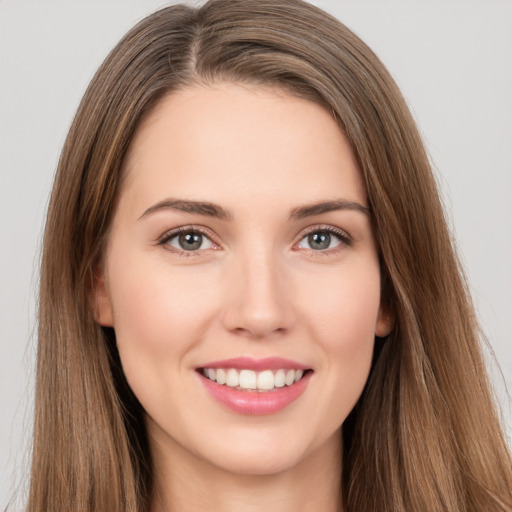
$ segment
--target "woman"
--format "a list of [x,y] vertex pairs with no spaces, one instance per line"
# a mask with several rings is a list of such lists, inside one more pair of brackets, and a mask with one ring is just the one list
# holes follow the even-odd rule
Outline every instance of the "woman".
[[179,6],[164,9],[145,19],[124,37],[96,74],[81,104],[63,150],[49,208],[42,265],[34,453],[28,510],[195,510],[200,508],[258,510],[512,510],[510,459],[494,410],[478,344],[478,331],[466,286],[452,249],[437,191],[417,130],[394,82],[373,53],[345,27],[318,9],[298,1],[214,0],[197,10]]

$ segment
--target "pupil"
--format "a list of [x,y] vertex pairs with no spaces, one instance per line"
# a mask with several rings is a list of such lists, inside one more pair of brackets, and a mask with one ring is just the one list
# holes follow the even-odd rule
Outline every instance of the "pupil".
[[316,250],[320,250],[328,248],[330,244],[330,238],[331,238],[329,233],[321,232],[316,232],[318,233],[313,233],[308,236],[308,241],[312,249]]
[[179,235],[179,243],[181,247],[185,250],[192,250],[199,249],[202,243],[202,235],[197,233],[187,233]]

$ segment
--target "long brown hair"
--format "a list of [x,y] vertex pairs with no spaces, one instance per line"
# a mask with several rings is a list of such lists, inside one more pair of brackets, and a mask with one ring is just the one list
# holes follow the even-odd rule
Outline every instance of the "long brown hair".
[[360,400],[344,424],[342,496],[346,512],[475,511],[512,511],[512,465],[495,411],[479,346],[479,331],[466,284],[452,245],[432,173],[415,124],[395,83],[372,51],[344,25],[319,9],[299,0],[212,0],[198,10],[183,6],[167,7],[144,19],[121,40],[96,73],[81,103],[61,154],[47,218],[41,274],[35,427],[32,470],[28,512],[110,511],[147,512],[150,503],[153,477],[142,408],[125,382],[115,346],[115,333],[95,324],[91,296],[94,268],[103,250],[122,179],[123,159],[141,119],[166,95],[194,83],[225,81],[270,85],[323,105],[334,116],[351,143],[365,181],[381,263],[384,300],[393,313],[396,327],[387,339],[377,339],[372,372]]

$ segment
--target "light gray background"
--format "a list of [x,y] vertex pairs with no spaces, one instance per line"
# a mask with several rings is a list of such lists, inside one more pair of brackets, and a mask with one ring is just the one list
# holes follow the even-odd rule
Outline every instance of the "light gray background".
[[[504,383],[512,390],[512,351],[510,344],[512,305],[512,198],[512,64],[512,3],[508,0],[380,0],[328,0],[314,2],[337,16],[372,47],[394,75],[412,109],[436,167],[447,210],[471,285],[479,316],[502,371],[488,357],[508,434],[512,433],[511,405]],[[18,486],[22,495],[30,434],[35,343],[35,306],[39,252],[45,207],[58,156],[74,112],[90,78],[109,50],[134,23],[166,2],[151,0],[33,0],[0,0],[0,453],[0,510]]]

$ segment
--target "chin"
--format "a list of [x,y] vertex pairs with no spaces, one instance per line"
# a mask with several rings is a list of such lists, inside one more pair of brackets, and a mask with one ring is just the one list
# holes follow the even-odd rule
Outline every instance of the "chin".
[[210,463],[231,474],[251,476],[274,476],[288,471],[299,466],[304,459],[303,454],[297,453],[283,453],[279,451],[269,452],[268,451],[256,453],[234,453],[224,456],[217,460],[211,460]]
[[234,474],[252,476],[270,476],[300,469],[303,464],[307,466],[316,455],[325,450],[331,451],[333,455],[340,453],[341,444],[336,441],[341,438],[337,433],[326,440],[322,441],[321,436],[314,437],[310,440],[301,437],[299,433],[291,436],[289,432],[283,433],[275,432],[261,432],[251,436],[242,436],[237,439],[227,436],[223,442],[218,441],[209,447],[216,446],[215,451],[208,454],[206,460],[211,464],[227,472]]

